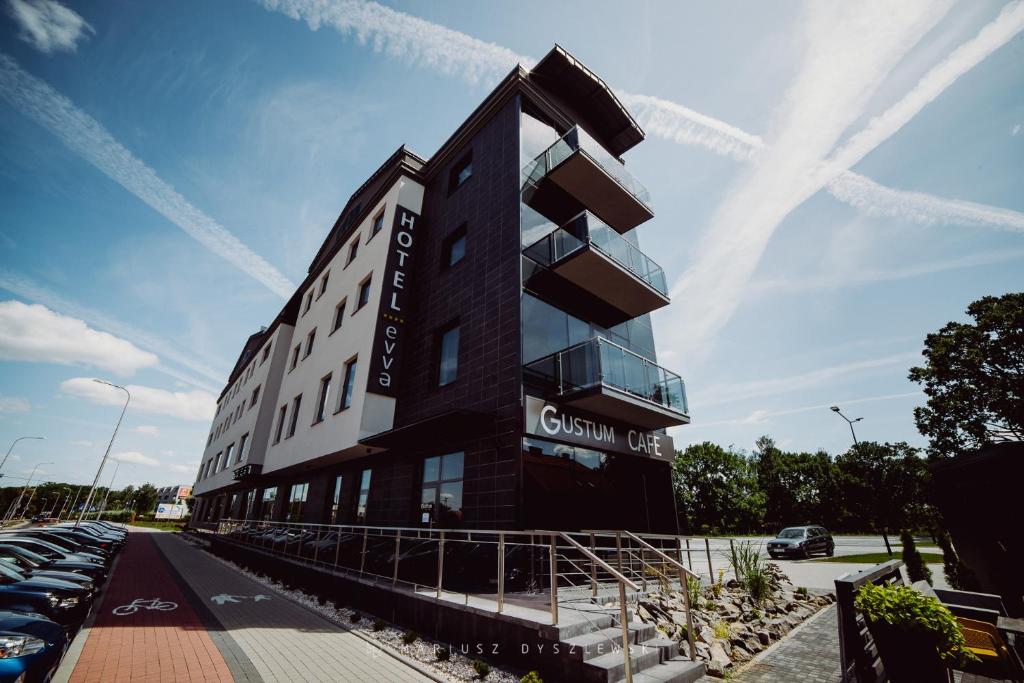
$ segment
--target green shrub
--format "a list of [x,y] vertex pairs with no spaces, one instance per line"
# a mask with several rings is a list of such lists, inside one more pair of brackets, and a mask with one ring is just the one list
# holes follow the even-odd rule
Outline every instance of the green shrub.
[[691,576],[687,576],[687,590],[689,601],[691,608],[698,608],[700,603],[701,583],[698,578]]
[[520,683],[543,683],[543,679],[542,679],[537,671],[530,671],[524,676],[520,678]]
[[878,586],[869,583],[858,590],[854,604],[869,623],[887,624],[909,633],[926,635],[934,645],[941,660],[956,665],[977,659],[965,646],[964,636],[954,615],[935,598],[929,597],[907,586]]
[[448,661],[450,658],[451,654],[450,650],[444,647],[435,648],[435,656],[437,661],[441,662]]
[[966,591],[978,591],[980,587],[975,576],[968,566],[962,561],[952,544],[952,540],[947,532],[943,530],[935,533],[937,543],[943,551],[944,574],[949,585],[954,589]]
[[771,593],[773,579],[766,562],[762,556],[759,544],[749,541],[743,541],[735,545],[733,552],[733,566],[737,576],[755,604],[760,604]]
[[916,548],[916,544],[910,531],[903,529],[900,535],[902,546],[902,559],[906,566],[909,578],[913,582],[923,580],[927,581],[929,585],[932,584],[932,577],[931,572],[925,563],[920,553]]
[[718,621],[713,626],[714,637],[723,640],[728,640],[730,636],[730,630],[728,624],[723,621]]
[[401,634],[401,639],[404,644],[411,644],[415,642],[418,637],[416,633],[412,631],[406,631]]
[[472,667],[480,680],[484,680],[490,673],[491,669],[490,665],[484,660],[476,659],[472,661]]
[[361,618],[361,616],[358,612],[354,611],[350,614],[350,620],[352,623],[356,623],[360,622]]
[[386,626],[386,622],[381,619],[377,618],[372,622],[372,627],[373,631],[377,631],[378,632],[384,630]]
[[795,589],[795,593],[803,599],[808,599],[808,594],[809,596],[808,589],[802,586]]

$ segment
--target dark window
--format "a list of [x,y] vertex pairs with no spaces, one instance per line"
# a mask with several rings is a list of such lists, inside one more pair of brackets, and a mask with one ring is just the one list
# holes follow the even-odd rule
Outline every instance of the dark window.
[[376,234],[383,229],[384,225],[384,211],[382,210],[373,220],[373,224],[372,228],[371,237]]
[[339,406],[339,410],[347,409],[351,406],[357,367],[357,359],[354,358],[345,364],[345,370],[344,381],[341,394]]
[[312,352],[315,339],[316,330],[315,328],[309,332],[307,336],[307,340],[306,349],[305,353],[304,358],[309,356]]
[[222,469],[226,469],[230,465],[232,461],[232,456],[236,445],[232,443],[226,448],[224,461],[222,465]]
[[356,312],[369,302],[372,277],[367,277],[359,286],[357,301]]
[[274,504],[276,497],[277,487],[271,487],[264,490],[262,497],[261,514],[260,516],[262,520],[268,520],[272,518]]
[[458,325],[453,325],[441,332],[439,336],[438,367],[438,386],[444,386],[449,384],[457,379],[458,369],[459,329]]
[[249,433],[246,433],[240,438],[238,454],[236,462],[240,462],[248,457],[248,448],[250,443],[249,438]]
[[443,249],[443,258],[442,267],[450,267],[461,261],[465,257],[466,239],[466,227],[464,223],[451,234],[445,238]]
[[319,294],[317,296],[318,300],[326,291],[330,273],[328,270],[321,278]]
[[307,499],[308,493],[308,483],[293,484],[290,491],[287,521],[292,522],[296,522],[301,521],[301,513]]
[[256,494],[256,489],[252,489],[246,495],[246,505],[244,513],[244,519],[247,520],[251,519],[255,508]]
[[347,300],[348,299],[344,299],[336,306],[334,320],[332,326],[332,333],[342,326]]
[[249,407],[250,409],[255,406],[259,398],[261,386],[256,386],[253,390],[251,394],[250,403]]
[[343,476],[339,475],[335,479],[332,498],[330,500],[329,523],[334,524],[339,523],[339,506],[343,481]]
[[286,439],[287,438],[293,436],[295,434],[299,410],[302,396],[300,395],[293,399],[291,420],[290,420]]
[[284,405],[279,408],[279,415],[278,422],[275,432],[274,444],[278,443],[281,439],[286,418],[287,406]]
[[356,524],[363,524],[366,520],[372,473],[372,469],[366,469],[362,471],[359,492],[356,503]]
[[472,175],[472,151],[458,161],[452,169],[449,178],[449,194],[453,192],[464,184]]
[[320,384],[320,391],[314,420],[314,424],[323,421],[325,416],[326,408],[329,397],[332,375],[330,374],[322,378]]
[[309,311],[310,309],[314,294],[313,288],[308,292],[303,309],[303,315]]
[[359,237],[357,236],[355,240],[350,244],[347,258],[346,262],[346,266],[352,262],[356,257],[358,252],[359,242]]
[[429,457],[424,461],[423,482],[421,493],[421,521],[431,525],[446,526],[462,522],[462,485],[464,465],[464,455],[461,451],[440,456]]
[[264,348],[262,357],[260,362],[261,366],[268,358],[271,350],[271,345],[269,344]]
[[292,370],[296,367],[298,363],[301,350],[301,344],[296,345],[293,351],[292,360],[290,370]]

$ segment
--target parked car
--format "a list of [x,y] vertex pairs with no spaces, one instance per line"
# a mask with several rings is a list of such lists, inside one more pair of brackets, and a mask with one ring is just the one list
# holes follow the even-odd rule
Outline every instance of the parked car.
[[68,633],[64,627],[52,620],[41,615],[0,610],[0,682],[42,683],[51,679],[68,644]]
[[83,621],[91,605],[92,593],[75,584],[61,580],[39,577],[27,577],[5,563],[0,562],[0,609],[22,612],[41,614],[65,626],[76,626]]
[[102,557],[84,552],[76,553],[42,539],[28,536],[20,536],[13,534],[0,534],[0,544],[8,544],[29,549],[49,559],[69,559],[93,563],[99,568],[106,571],[106,565]]
[[[46,528],[29,528],[18,532],[36,535],[56,543],[60,544],[59,538],[89,549],[89,552],[103,556],[108,555],[112,557],[115,552],[115,541],[111,539],[104,539],[93,536],[83,531],[78,531],[60,527],[50,527]],[[75,548],[68,548],[74,550]]]
[[102,549],[80,543],[75,539],[39,529],[18,529],[20,530],[0,534],[0,539],[4,538],[7,533],[19,537],[36,538],[57,546],[68,552],[80,554],[88,553],[100,558],[103,562],[109,564],[113,559],[111,553]]
[[112,541],[116,545],[120,546],[125,542],[126,532],[119,530],[113,530],[101,525],[98,525],[94,522],[84,522],[77,526],[73,523],[63,523],[55,525],[52,529],[57,530],[64,530],[76,533],[82,533],[92,537]]
[[91,592],[95,592],[95,582],[89,577],[84,574],[66,571],[47,569],[23,556],[19,551],[10,547],[6,548],[0,547],[0,562],[5,562],[19,572],[31,577],[37,576],[62,580],[77,584]]
[[0,542],[0,553],[5,552],[14,553],[41,569],[79,574],[90,579],[94,584],[99,585],[105,581],[106,575],[105,569],[100,565],[89,561],[60,558],[50,559],[32,550]]
[[785,556],[795,556],[806,558],[815,553],[823,553],[828,556],[833,556],[835,544],[831,534],[824,528],[820,526],[800,526],[798,527],[787,527],[780,531],[775,538],[768,542],[767,549],[770,556],[775,559]]

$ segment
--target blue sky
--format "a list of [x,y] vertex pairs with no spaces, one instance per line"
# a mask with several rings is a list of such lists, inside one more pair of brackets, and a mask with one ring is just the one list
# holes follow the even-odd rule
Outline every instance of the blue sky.
[[679,445],[707,439],[746,448],[766,432],[787,448],[841,450],[849,444],[849,430],[826,406],[844,405],[864,438],[922,443],[910,414],[922,398],[905,378],[927,333],[962,315],[967,303],[981,296],[1019,290],[1024,259],[1024,38],[1024,7],[1019,2],[821,3],[630,3],[631,12],[616,3],[375,3],[293,0],[153,3],[4,0],[0,25],[0,447],[23,434],[45,435],[46,441],[22,441],[3,471],[13,482],[41,461],[44,477],[90,482],[118,413],[118,397],[88,378],[100,377],[131,386],[136,396],[113,450],[122,463],[117,482],[191,483],[206,437],[213,400],[246,337],[274,317],[289,283],[298,282],[351,191],[401,143],[429,156],[518,59],[530,64],[558,41],[614,87],[649,135],[625,160],[652,195],[657,218],[640,228],[641,246],[667,270],[674,304],[654,317],[660,360],[687,380],[694,424],[672,431]]

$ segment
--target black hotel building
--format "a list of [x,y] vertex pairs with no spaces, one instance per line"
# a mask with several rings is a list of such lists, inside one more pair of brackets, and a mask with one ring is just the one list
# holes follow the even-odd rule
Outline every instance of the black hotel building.
[[194,524],[229,518],[435,528],[616,529],[673,533],[677,524],[670,475],[673,444],[664,429],[689,422],[682,378],[658,364],[649,313],[669,304],[665,273],[640,247],[639,235],[654,214],[648,194],[620,160],[645,134],[603,81],[557,46],[533,70],[515,67],[429,160],[401,147],[353,193],[309,267],[308,276],[272,322],[247,340],[221,396],[195,486]]

